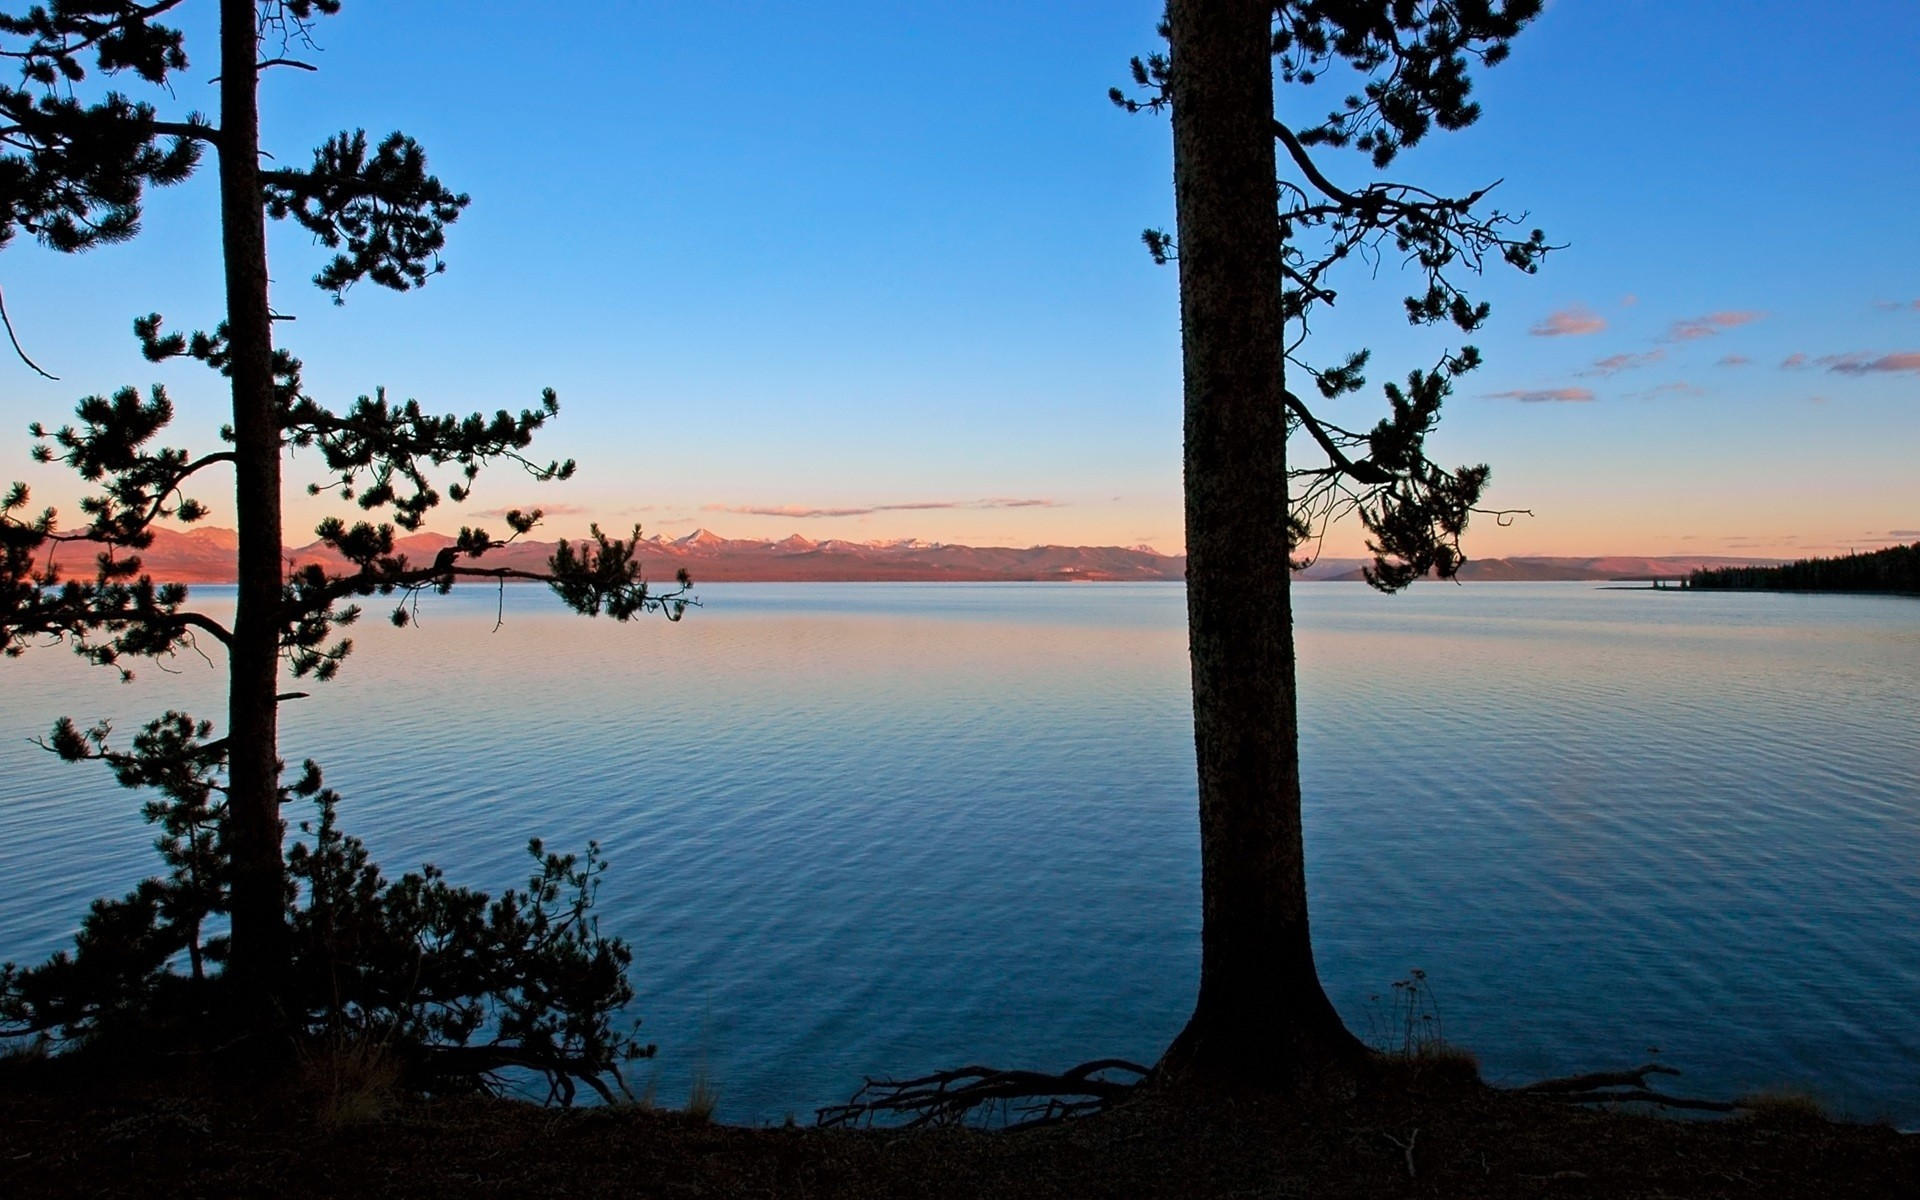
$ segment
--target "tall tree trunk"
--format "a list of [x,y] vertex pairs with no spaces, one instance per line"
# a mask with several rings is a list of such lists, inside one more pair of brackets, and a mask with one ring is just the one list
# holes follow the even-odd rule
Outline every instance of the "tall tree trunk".
[[1167,1075],[1230,1082],[1294,1082],[1357,1061],[1363,1052],[1325,996],[1314,966],[1309,935],[1301,824],[1294,650],[1291,624],[1276,169],[1272,132],[1271,3],[1260,0],[1172,0],[1168,7],[1185,403],[1185,488],[1188,600],[1203,880],[1202,971],[1196,1010],[1161,1065]]
[[[238,595],[230,656],[228,833],[232,865],[232,973],[243,999],[269,1003],[280,980],[287,947],[278,791],[277,719],[278,618],[282,579],[280,440],[275,410],[264,215],[258,165],[257,16],[255,0],[222,0],[219,169],[233,412],[238,538]],[[255,1019],[271,1021],[273,1013],[256,1009]]]

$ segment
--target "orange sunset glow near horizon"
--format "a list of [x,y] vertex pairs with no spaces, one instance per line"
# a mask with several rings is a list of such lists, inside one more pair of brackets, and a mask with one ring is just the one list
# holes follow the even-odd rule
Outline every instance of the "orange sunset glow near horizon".
[[[556,388],[562,412],[529,453],[579,462],[573,481],[538,485],[508,466],[483,473],[471,504],[436,510],[429,527],[446,532],[540,506],[545,540],[602,528],[678,537],[704,527],[728,538],[1149,547],[1182,552],[1180,344],[1175,268],[1152,262],[1140,231],[1173,226],[1168,122],[1108,103],[1160,14],[1160,0],[941,10],[872,4],[766,11],[748,23],[700,6],[621,6],[596,38],[474,10],[450,30],[429,6],[347,6],[326,24],[327,67],[262,94],[275,148],[314,145],[379,94],[379,110],[413,113],[438,175],[474,200],[447,237],[446,273],[408,297],[357,288],[341,308],[303,285],[317,253],[297,226],[271,229],[278,341],[303,361],[309,391],[336,406],[382,386],[435,412],[521,410]],[[1920,9],[1874,0],[1850,23],[1793,20],[1794,38],[1767,37],[1749,6],[1551,4],[1498,68],[1476,74],[1479,122],[1406,152],[1388,172],[1457,193],[1500,180],[1490,197],[1557,245],[1536,277],[1495,269],[1467,286],[1494,314],[1472,338],[1485,364],[1461,379],[1428,446],[1438,462],[1492,465],[1487,507],[1533,515],[1476,521],[1463,542],[1468,557],[1644,555],[1799,558],[1920,540],[1920,224],[1892,216],[1884,198],[1915,193],[1920,92],[1910,85]],[[228,414],[222,379],[191,363],[146,363],[128,322],[157,309],[175,329],[208,328],[223,309],[210,176],[153,192],[139,239],[65,257],[22,239],[7,249],[6,304],[22,346],[59,381],[7,366],[0,485],[18,478],[74,522],[82,490],[65,470],[29,461],[28,421],[59,425],[81,396],[164,383],[179,413],[165,442],[204,454]],[[1344,273],[1301,353],[1319,364],[1368,348],[1367,387],[1326,404],[1326,418],[1363,432],[1385,411],[1380,387],[1460,347],[1458,330],[1408,326],[1401,299],[1417,282],[1390,259]],[[286,540],[302,544],[323,515],[356,516],[350,503],[301,491],[322,472],[297,452],[287,459]],[[228,478],[209,471],[193,490],[215,526],[233,524]],[[646,119],[637,121],[629,57],[634,46],[672,48],[650,62]],[[1326,532],[1323,555],[1364,557],[1365,531],[1351,518]],[[1647,47],[1738,46],[1674,65]],[[1364,155],[1329,159],[1343,181],[1366,175]],[[181,83],[184,106],[218,98],[197,79]],[[955,90],[988,63],[991,86]],[[440,46],[425,74],[412,47]],[[1283,104],[1321,103],[1295,88]]]

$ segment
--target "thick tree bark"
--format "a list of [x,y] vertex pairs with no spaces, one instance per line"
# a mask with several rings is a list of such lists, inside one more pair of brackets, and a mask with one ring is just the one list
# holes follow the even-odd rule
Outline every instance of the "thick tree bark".
[[1174,1078],[1285,1085],[1357,1062],[1365,1051],[1340,1022],[1317,977],[1309,937],[1301,823],[1294,652],[1290,609],[1278,204],[1272,131],[1271,4],[1260,0],[1172,0],[1168,7],[1185,401],[1185,489],[1189,619],[1203,877],[1202,971],[1196,1011],[1160,1066]]
[[[275,412],[264,213],[258,167],[257,16],[255,0],[222,0],[219,170],[233,412],[238,538],[238,592],[230,658],[228,834],[233,864],[231,973],[249,1003],[272,1000],[287,950],[278,788],[277,723],[278,616],[282,579],[280,440]],[[272,1012],[256,1010],[254,1019],[272,1021]]]

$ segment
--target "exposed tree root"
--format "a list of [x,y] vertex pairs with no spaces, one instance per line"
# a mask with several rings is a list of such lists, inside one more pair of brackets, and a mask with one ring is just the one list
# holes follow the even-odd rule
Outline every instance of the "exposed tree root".
[[434,1044],[415,1048],[413,1066],[425,1081],[479,1079],[495,1091],[507,1091],[507,1082],[500,1072],[516,1069],[544,1075],[549,1085],[545,1103],[570,1107],[576,1097],[578,1084],[586,1084],[608,1106],[634,1097],[617,1065],[589,1058],[509,1044],[490,1044],[466,1046]]
[[[868,1126],[878,1120],[910,1128],[959,1124],[976,1113],[989,1120],[997,1111],[1011,1128],[1041,1124],[1089,1113],[1129,1094],[1150,1069],[1126,1060],[1109,1058],[1089,1061],[1059,1074],[1022,1070],[1004,1070],[972,1065],[909,1079],[868,1079],[848,1103],[818,1108],[815,1121],[822,1126]],[[1134,1079],[1122,1080],[1106,1077],[1109,1072],[1132,1074]]]
[[1649,1063],[1634,1069],[1611,1072],[1596,1072],[1542,1080],[1513,1089],[1518,1092],[1545,1096],[1574,1103],[1632,1102],[1653,1104],[1667,1108],[1717,1112],[1733,1112],[1742,1107],[1739,1103],[1699,1098],[1668,1095],[1654,1090],[1646,1079],[1650,1075],[1681,1075],[1679,1070],[1656,1063]]
[[[1152,1073],[1149,1068],[1123,1059],[1096,1059],[1059,1074],[971,1065],[906,1079],[868,1078],[848,1103],[817,1108],[816,1123],[821,1126],[867,1127],[879,1123],[910,1128],[953,1125],[976,1119],[990,1123],[997,1115],[1011,1129],[1090,1114],[1134,1092]],[[1739,1102],[1666,1094],[1649,1085],[1648,1076],[1682,1074],[1678,1069],[1651,1062],[1630,1070],[1586,1073],[1537,1081],[1511,1090],[1570,1103],[1643,1103],[1673,1109],[1728,1113],[1744,1108]],[[1411,1158],[1411,1136],[1401,1146]],[[1133,1077],[1112,1078],[1110,1072]]]

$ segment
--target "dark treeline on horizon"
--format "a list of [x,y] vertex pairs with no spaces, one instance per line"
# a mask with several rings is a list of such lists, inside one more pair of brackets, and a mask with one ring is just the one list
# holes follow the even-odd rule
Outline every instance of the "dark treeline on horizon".
[[1847,591],[1920,593],[1920,541],[1912,544],[1833,558],[1812,558],[1775,566],[1752,566],[1694,570],[1688,582],[1691,588],[1730,590]]

